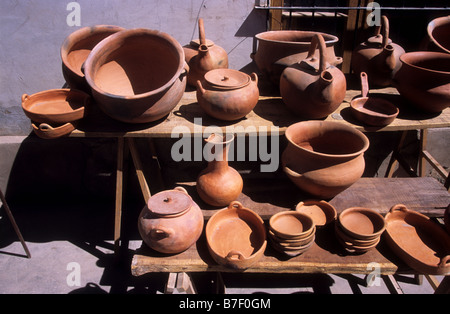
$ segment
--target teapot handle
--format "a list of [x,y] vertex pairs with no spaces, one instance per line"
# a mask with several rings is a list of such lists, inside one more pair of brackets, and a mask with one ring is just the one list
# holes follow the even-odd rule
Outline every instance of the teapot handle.
[[381,32],[382,38],[382,47],[386,47],[388,45],[389,37],[389,21],[387,17],[388,16],[383,15],[381,18],[381,25],[377,26],[376,29],[375,35],[378,36]]
[[199,18],[198,22],[199,32],[199,39],[200,45],[205,45],[206,43],[206,39],[204,27],[204,23],[203,18]]
[[326,46],[325,41],[322,35],[320,34],[315,34],[312,39],[310,47],[308,52],[307,59],[312,58],[314,55],[316,49],[319,48],[319,72],[323,72],[326,68],[327,59],[326,52]]

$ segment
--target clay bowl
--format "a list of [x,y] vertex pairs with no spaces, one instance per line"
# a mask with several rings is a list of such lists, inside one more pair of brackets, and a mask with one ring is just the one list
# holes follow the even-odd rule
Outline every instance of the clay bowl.
[[83,65],[91,51],[101,40],[115,33],[125,29],[120,27],[111,25],[96,25],[98,26],[84,27],[79,29],[67,36],[62,45],[60,51],[62,62],[62,69],[63,75],[68,85],[72,88],[82,90],[88,92],[90,89],[85,79],[85,76],[83,72]]
[[311,247],[314,243],[314,236],[312,240],[307,243],[301,246],[292,246],[279,243],[270,238],[271,246],[277,251],[285,255],[292,257],[297,256],[303,253],[309,249],[311,248]]
[[155,121],[167,116],[178,103],[183,95],[186,85],[187,66],[185,62],[183,47],[172,37],[160,31],[144,29],[132,29],[121,31],[109,36],[96,45],[85,62],[85,71],[86,79],[92,90],[92,94],[101,109],[112,118],[121,121],[131,123],[146,123]]
[[337,213],[335,208],[327,202],[322,200],[308,200],[299,202],[296,206],[296,211],[307,215],[312,218],[314,225],[319,228],[327,225],[335,221],[337,216]]
[[335,233],[339,240],[349,246],[357,246],[361,248],[370,248],[377,244],[379,242],[380,236],[373,238],[375,239],[364,240],[358,239],[353,237],[346,233],[345,232],[338,224],[335,224]]
[[437,51],[441,52],[450,53],[450,16],[444,16],[435,19],[430,22],[427,27],[427,33],[429,41],[428,49],[433,51]]
[[62,137],[67,135],[71,133],[76,127],[77,122],[68,122],[64,124],[56,126],[52,126],[46,123],[42,123],[38,125],[34,123],[32,123],[32,127],[35,134],[41,138],[46,139],[53,139]]
[[310,242],[314,241],[315,237],[315,233],[314,232],[310,234],[310,235],[300,239],[286,239],[279,237],[272,232],[274,231],[269,230],[268,233],[269,238],[274,242],[275,242],[283,246],[294,247],[300,247],[310,243]]
[[312,218],[302,213],[294,211],[284,211],[273,215],[269,221],[269,229],[278,237],[284,239],[300,240],[309,236],[314,233],[316,228],[313,222]]
[[393,122],[396,118],[399,112],[398,108],[390,102],[382,98],[378,97],[360,97],[352,100],[350,105],[351,111],[355,118],[364,123],[368,125],[375,126],[385,126]]
[[27,117],[33,121],[39,123],[45,123],[59,125],[78,120],[85,116],[85,108],[88,104],[90,100],[89,95],[80,91],[68,89],[53,89],[39,92],[31,95],[26,94],[22,95],[22,108]]
[[384,231],[386,227],[384,218],[377,212],[373,210],[365,208],[357,207],[353,207],[344,210],[338,217],[338,223],[344,232],[349,235],[353,238],[361,240],[372,240],[380,236]]
[[422,51],[412,52],[403,54],[400,58],[402,66],[395,76],[393,82],[402,97],[409,101],[415,107],[423,112],[434,113],[438,113],[450,106],[450,93],[448,92],[450,88],[450,54],[438,52]]
[[228,207],[217,212],[208,220],[205,231],[208,249],[214,260],[219,264],[236,269],[244,269],[248,268],[259,260],[263,255],[267,245],[266,234],[264,223],[260,216],[248,208],[243,207],[241,203],[234,201]]

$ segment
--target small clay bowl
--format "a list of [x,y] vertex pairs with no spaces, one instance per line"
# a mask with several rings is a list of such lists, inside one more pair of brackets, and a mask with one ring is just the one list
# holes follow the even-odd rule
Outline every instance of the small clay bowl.
[[377,246],[380,241],[380,238],[377,238],[375,242],[372,245],[368,246],[359,246],[349,242],[347,242],[339,238],[338,237],[338,241],[344,248],[344,249],[350,253],[363,253],[368,251],[372,249]]
[[56,126],[52,126],[48,124],[44,123],[37,125],[34,123],[32,123],[32,127],[35,134],[41,138],[46,139],[53,139],[65,136],[71,133],[76,127],[77,122],[68,122],[64,124]]
[[286,255],[291,257],[300,255],[309,249],[310,249],[314,242],[315,241],[310,241],[310,242],[302,246],[298,247],[289,247],[283,246],[276,242],[271,239],[270,238],[271,245],[275,250]]
[[365,240],[369,240],[374,239],[380,236],[384,231],[386,227],[385,221],[383,217],[377,212],[373,210],[367,208],[357,207],[353,207],[344,210],[338,217],[338,222],[343,231],[347,234],[356,239]]
[[301,246],[306,244],[314,240],[315,236],[315,234],[313,231],[310,235],[300,239],[284,239],[277,236],[270,230],[268,232],[269,237],[274,241],[280,244],[280,245],[289,246]]
[[284,211],[276,214],[271,217],[269,221],[269,227],[272,232],[279,237],[285,239],[294,239],[298,240],[304,238],[308,236],[315,231],[315,226],[312,218],[305,214],[295,211]]
[[393,122],[396,118],[399,112],[398,108],[390,102],[382,98],[378,97],[360,97],[351,101],[350,107],[352,113],[355,118],[364,123],[371,126],[385,126]]
[[296,206],[296,211],[307,215],[311,217],[316,227],[322,227],[336,220],[337,212],[335,208],[327,202],[322,200],[308,200],[299,202]]
[[369,247],[379,242],[380,237],[375,237],[374,239],[366,240],[362,240],[354,238],[344,232],[338,224],[335,224],[335,233],[338,238],[348,244],[354,246],[365,247]]

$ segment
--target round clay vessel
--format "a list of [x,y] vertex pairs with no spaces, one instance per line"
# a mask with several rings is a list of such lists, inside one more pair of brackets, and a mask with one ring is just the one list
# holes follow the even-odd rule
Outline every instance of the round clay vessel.
[[335,57],[334,46],[339,40],[336,36],[318,32],[290,30],[279,30],[277,31],[269,31],[260,33],[255,35],[258,45],[256,53],[251,55],[257,66],[264,76],[274,84],[278,86],[280,82],[280,78],[282,73],[285,68],[306,58],[308,54],[311,42],[314,35],[319,34],[325,39],[327,54],[329,57],[329,62],[333,65],[337,65],[343,62],[342,57]]
[[393,78],[401,66],[400,57],[406,51],[400,46],[392,42],[389,38],[389,22],[386,16],[382,16],[381,25],[376,27],[376,32],[375,36],[371,37],[366,41],[357,46],[353,52],[352,55],[351,63],[353,71],[358,75],[362,72],[368,73],[369,83],[380,87],[391,86]]
[[205,74],[203,82],[197,80],[197,99],[199,104],[208,115],[221,120],[231,121],[243,118],[254,109],[259,99],[258,78],[255,72],[250,75],[236,70],[228,69],[218,69],[209,71]]
[[302,121],[288,127],[285,133],[288,143],[281,157],[282,166],[289,179],[302,190],[319,199],[330,199],[350,186],[362,176],[365,168],[364,153],[369,146],[369,141],[365,135],[352,127],[339,122],[327,121]]
[[335,221],[337,216],[337,211],[332,205],[325,201],[321,200],[306,200],[299,202],[296,206],[296,211],[307,215],[312,218],[313,222],[316,227],[322,227],[327,225]]
[[384,218],[377,212],[373,210],[365,208],[357,207],[354,207],[343,210],[338,217],[338,221],[339,225],[345,233],[356,239],[363,240],[372,240],[377,238],[383,233],[386,228]]
[[[327,116],[336,110],[345,98],[346,90],[346,79],[343,73],[336,67],[332,65],[326,50],[326,46],[324,38],[320,34],[313,37],[308,55],[305,59],[287,67],[283,72],[280,79],[280,92],[283,101],[292,112],[304,119],[320,119]],[[316,47],[319,51],[319,57],[315,56]]]
[[197,241],[201,234],[203,229],[204,221],[203,215],[200,208],[192,199],[183,188],[178,187],[173,190],[162,191],[152,196],[141,212],[138,219],[138,230],[144,242],[151,248],[162,253],[172,254],[181,252],[189,248]]
[[84,27],[77,30],[68,35],[61,46],[60,53],[62,61],[62,71],[65,79],[70,88],[82,90],[86,92],[90,92],[90,88],[85,79],[85,76],[83,72],[84,63],[93,48],[103,39],[119,31],[124,30],[124,28],[111,25],[98,25],[90,27]]
[[118,32],[106,38],[96,45],[89,55],[85,63],[85,71],[86,79],[92,90],[92,94],[101,109],[109,116],[120,121],[131,123],[144,123],[156,121],[168,115],[180,100],[185,90],[187,69],[185,61],[183,48],[173,37],[160,31],[144,29],[131,29]]
[[448,16],[438,17],[430,22],[427,27],[428,43],[427,50],[435,51],[440,52],[450,53],[450,15]]
[[304,237],[298,238],[300,239],[292,238],[286,239],[278,236],[271,230],[269,228],[268,233],[268,235],[271,240],[277,243],[282,246],[298,247],[302,247],[308,244],[313,241],[314,241],[315,237],[315,232],[312,232],[308,235]]
[[365,248],[371,248],[377,244],[380,240],[380,236],[378,236],[372,239],[364,240],[355,238],[348,234],[343,230],[339,224],[335,224],[335,233],[339,240],[341,240],[341,243],[345,243],[345,246],[356,246],[360,248],[360,249]]
[[62,137],[70,134],[76,127],[77,121],[73,122],[68,122],[64,124],[55,126],[52,126],[46,123],[42,123],[38,124],[38,125],[32,122],[32,127],[35,134],[41,138],[46,139],[53,139]]
[[183,47],[185,54],[185,60],[189,67],[189,71],[187,79],[187,83],[192,86],[196,86],[198,80],[203,80],[204,75],[209,71],[215,69],[224,69],[228,68],[228,56],[225,50],[221,47],[217,45],[212,41],[205,38],[204,22],[202,18],[198,19],[199,33],[199,40],[191,40],[190,44]]
[[269,227],[272,232],[278,237],[284,239],[294,239],[299,240],[308,237],[313,233],[315,233],[315,226],[312,218],[305,214],[295,211],[285,211],[274,214],[270,219],[269,222]]
[[212,154],[206,168],[200,172],[196,182],[196,188],[199,195],[204,202],[213,206],[228,206],[231,202],[236,200],[242,191],[243,187],[243,181],[241,175],[233,168],[228,165],[228,156],[229,146],[234,139],[234,135],[228,135],[225,138],[219,134],[212,134],[205,140],[207,144],[205,145],[210,145]]
[[450,93],[448,92],[450,88],[450,54],[437,52],[422,51],[420,52],[410,52],[403,54],[400,58],[402,66],[394,78],[394,85],[402,96],[418,109],[425,112],[438,113],[450,106]]
[[250,209],[243,207],[241,203],[234,201],[228,207],[217,212],[208,220],[205,231],[208,249],[211,255],[216,262],[221,265],[236,269],[245,269],[250,267],[259,260],[263,255],[267,245],[266,232],[263,221],[260,216]]

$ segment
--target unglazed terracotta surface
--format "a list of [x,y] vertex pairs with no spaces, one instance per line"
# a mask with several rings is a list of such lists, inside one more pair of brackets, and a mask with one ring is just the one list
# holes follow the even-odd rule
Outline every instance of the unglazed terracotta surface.
[[269,223],[269,227],[272,232],[277,236],[281,238],[288,239],[301,239],[308,236],[314,232],[315,226],[313,222],[312,218],[302,213],[294,211],[286,211],[275,214],[271,217]]
[[427,46],[428,50],[440,52],[450,53],[450,15],[448,16],[438,17],[430,22],[427,27],[427,33],[429,42]]
[[53,139],[62,137],[68,135],[76,128],[77,123],[76,121],[74,122],[68,122],[62,125],[52,126],[46,123],[36,124],[32,122],[32,127],[35,134],[41,138],[46,139]]
[[340,226],[345,232],[351,236],[356,239],[363,240],[372,240],[379,237],[383,233],[386,228],[384,218],[377,212],[373,210],[365,208],[357,207],[353,207],[344,210],[338,217],[338,221]]
[[313,222],[316,227],[322,227],[329,224],[334,222],[337,217],[337,212],[335,208],[330,204],[322,200],[307,200],[299,202],[296,206],[296,211],[307,215],[312,218]]

